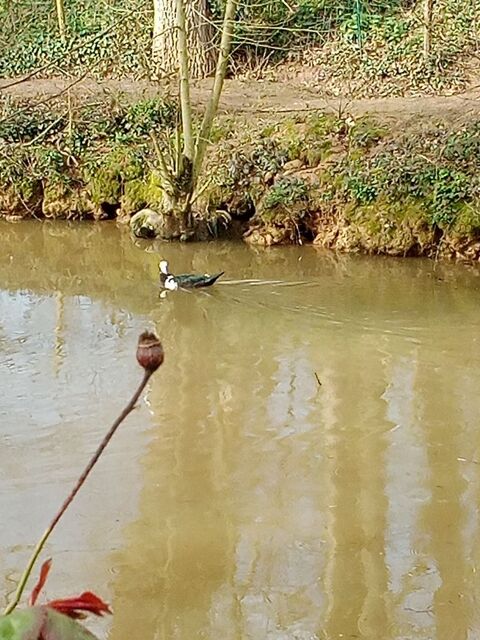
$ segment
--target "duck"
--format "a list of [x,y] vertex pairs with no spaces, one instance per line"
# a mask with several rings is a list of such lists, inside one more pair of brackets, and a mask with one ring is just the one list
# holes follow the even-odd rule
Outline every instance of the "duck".
[[197,288],[212,286],[224,273],[223,271],[213,275],[205,274],[186,274],[174,275],[170,273],[167,260],[162,260],[159,262],[160,282],[164,289],[171,290],[177,290],[180,288]]

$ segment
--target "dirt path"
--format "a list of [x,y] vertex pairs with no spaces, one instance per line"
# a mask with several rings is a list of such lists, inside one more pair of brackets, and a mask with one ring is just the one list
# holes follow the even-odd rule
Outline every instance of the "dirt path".
[[[226,80],[220,108],[226,113],[274,114],[316,109],[348,112],[354,114],[374,113],[398,120],[408,120],[419,117],[450,117],[455,118],[480,116],[480,85],[465,93],[450,96],[402,97],[378,98],[353,100],[333,98],[328,100],[318,92],[299,83],[289,82],[279,82]],[[97,81],[93,79],[83,79],[71,87],[72,94],[80,99],[96,99],[110,95],[122,94],[129,98],[149,97],[166,91],[166,88],[147,81],[117,80]],[[23,99],[43,99],[53,97],[65,91],[72,80],[62,79],[31,79],[9,87],[11,80],[0,79],[0,93]],[[204,104],[209,94],[210,80],[197,82],[192,89],[193,100],[200,106]]]

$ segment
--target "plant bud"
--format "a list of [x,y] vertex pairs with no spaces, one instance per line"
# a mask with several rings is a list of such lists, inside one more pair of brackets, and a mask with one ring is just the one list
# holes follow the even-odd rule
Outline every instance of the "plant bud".
[[136,355],[138,363],[148,372],[152,373],[160,367],[164,360],[164,353],[162,345],[159,339],[155,334],[145,331],[140,335],[138,343]]

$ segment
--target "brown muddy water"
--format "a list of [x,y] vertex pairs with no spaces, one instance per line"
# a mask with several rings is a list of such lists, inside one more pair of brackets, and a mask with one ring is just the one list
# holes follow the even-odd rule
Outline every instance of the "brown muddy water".
[[[357,638],[375,640],[480,638],[479,596],[480,526],[480,282],[478,269],[411,259],[401,260],[337,256],[306,247],[258,251],[240,244],[160,245],[132,241],[127,232],[110,225],[29,223],[0,225],[0,579],[2,599],[10,595],[32,547],[142,375],[134,356],[138,333],[153,327],[163,339],[167,361],[151,382],[146,397],[118,433],[46,549],[55,561],[45,597],[60,597],[91,589],[113,604],[114,618],[89,626],[112,640],[155,639],[268,640]],[[209,291],[173,292],[160,299],[156,282],[158,257],[169,258],[173,271],[227,271],[223,281]]]

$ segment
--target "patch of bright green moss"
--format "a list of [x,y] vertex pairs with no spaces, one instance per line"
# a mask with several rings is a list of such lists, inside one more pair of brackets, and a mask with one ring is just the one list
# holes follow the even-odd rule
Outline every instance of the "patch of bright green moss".
[[434,238],[434,228],[426,221],[424,203],[417,201],[391,202],[384,199],[379,199],[374,203],[360,206],[350,205],[345,208],[345,218],[348,222],[350,233],[350,240],[368,252],[381,253],[392,255],[400,255],[419,254],[432,245]]
[[480,234],[480,199],[469,203],[463,203],[456,212],[455,220],[452,226],[452,232],[458,235],[476,235]]
[[124,146],[113,147],[110,152],[102,155],[92,154],[90,161],[84,169],[85,186],[94,204],[99,204],[103,202],[116,203],[120,202],[124,187],[127,182],[141,179],[144,175],[144,166],[141,155],[135,148]]
[[144,207],[150,207],[154,209],[161,207],[164,195],[158,175],[152,171],[148,176],[127,181],[124,185],[123,194],[121,198],[122,213],[130,215]]

